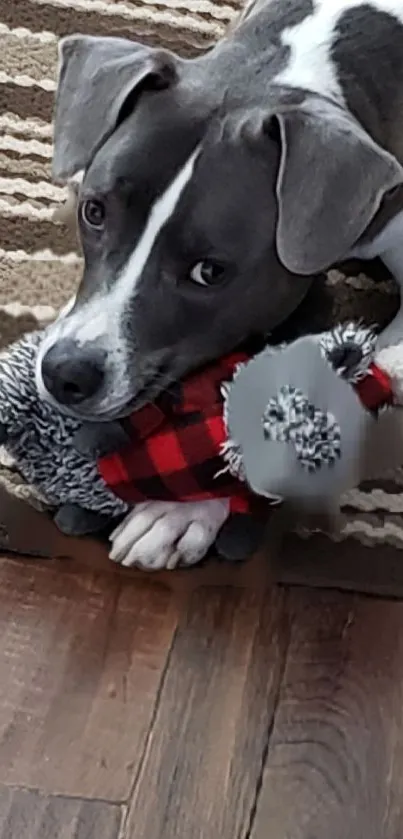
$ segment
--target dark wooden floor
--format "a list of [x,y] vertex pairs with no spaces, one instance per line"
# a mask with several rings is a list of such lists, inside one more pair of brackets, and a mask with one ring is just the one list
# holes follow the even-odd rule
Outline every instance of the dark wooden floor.
[[19,504],[3,505],[3,544],[9,537],[9,548],[76,557],[51,560],[2,556],[0,564],[0,839],[249,839],[400,839],[403,835],[403,602],[304,587],[275,587],[268,562],[263,557],[241,567],[211,567],[192,572],[153,577],[118,571],[92,543],[68,543]]

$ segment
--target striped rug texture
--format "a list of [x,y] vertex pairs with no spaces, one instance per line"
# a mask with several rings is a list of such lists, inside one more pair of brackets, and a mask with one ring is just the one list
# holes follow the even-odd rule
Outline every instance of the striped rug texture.
[[[241,3],[237,0],[214,2],[210,0],[0,0],[0,345],[4,345],[23,331],[51,319],[75,288],[80,275],[81,265],[74,233],[53,219],[54,210],[65,198],[65,190],[51,183],[52,128],[51,123],[56,71],[57,43],[60,36],[77,32],[100,35],[123,35],[151,44],[162,44],[188,56],[204,50],[220,36],[239,11]],[[357,538],[371,546],[385,541],[403,548],[403,471],[399,469],[382,481],[351,493],[346,500],[343,539]],[[334,271],[328,277],[327,286],[334,299],[333,316],[335,320],[364,312],[368,321],[387,316],[396,301],[390,284],[374,286],[366,277],[346,278]],[[14,478],[12,491],[30,497]]]

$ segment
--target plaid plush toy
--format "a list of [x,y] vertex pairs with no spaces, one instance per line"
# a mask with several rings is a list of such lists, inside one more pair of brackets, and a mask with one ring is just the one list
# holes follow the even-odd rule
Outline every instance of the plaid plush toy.
[[246,353],[234,353],[190,376],[161,397],[158,401],[135,412],[123,424],[129,441],[120,451],[98,459],[98,469],[104,481],[117,496],[131,505],[150,499],[169,501],[195,501],[222,497],[230,498],[232,512],[242,513],[249,510],[251,496],[245,485],[227,469],[222,454],[227,438],[223,414],[222,383],[232,380],[237,365],[248,360]]

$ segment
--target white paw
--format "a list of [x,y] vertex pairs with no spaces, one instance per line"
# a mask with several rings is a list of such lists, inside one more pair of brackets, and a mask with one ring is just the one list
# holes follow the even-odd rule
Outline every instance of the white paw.
[[180,565],[189,566],[197,563],[203,558],[215,540],[220,529],[229,514],[229,502],[226,498],[194,502],[159,502],[151,501],[136,505],[111,535],[111,543],[110,558],[126,567],[137,566],[148,570],[173,569]]

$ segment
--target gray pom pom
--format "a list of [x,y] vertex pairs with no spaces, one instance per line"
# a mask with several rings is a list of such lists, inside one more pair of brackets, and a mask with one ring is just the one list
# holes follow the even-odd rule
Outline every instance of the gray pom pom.
[[316,408],[299,389],[287,385],[281,388],[277,395],[271,398],[267,406],[262,419],[264,432],[266,439],[286,443],[290,443],[294,446],[297,458],[303,468],[310,472],[314,472],[323,465],[332,466],[341,455],[341,437],[340,428],[333,415]]
[[337,326],[320,336],[320,346],[324,356],[338,374],[352,385],[357,382],[366,374],[375,354],[377,336],[371,328],[352,322]]

